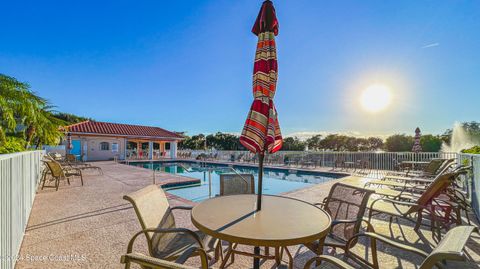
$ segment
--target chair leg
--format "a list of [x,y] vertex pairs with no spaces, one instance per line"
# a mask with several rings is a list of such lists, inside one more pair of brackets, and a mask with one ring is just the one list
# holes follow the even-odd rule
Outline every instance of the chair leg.
[[58,176],[55,181],[56,192],[57,191],[58,191],[59,186],[59,182],[60,180]]
[[84,186],[83,180],[83,176],[81,172],[80,173],[81,185]]
[[280,251],[279,247],[275,247],[275,260],[277,267],[281,264],[281,260]]
[[465,208],[465,214],[467,219],[468,225],[471,225],[470,216],[469,218],[468,208]]
[[378,269],[379,268],[378,259],[376,243],[376,239],[372,238],[370,239],[372,256],[373,267],[376,269]]
[[48,172],[44,171],[43,175],[42,179],[43,177],[43,183],[41,189],[42,190],[43,190],[47,179],[47,173]]
[[416,231],[418,231],[421,225],[423,216],[422,215],[422,211],[418,211],[420,212],[417,212],[417,219],[414,229]]

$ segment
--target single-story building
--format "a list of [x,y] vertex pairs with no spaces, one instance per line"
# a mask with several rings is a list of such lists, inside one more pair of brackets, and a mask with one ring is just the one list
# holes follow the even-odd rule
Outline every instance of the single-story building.
[[64,143],[67,144],[71,139],[71,149],[66,148],[69,153],[79,156],[84,160],[110,160],[116,158],[123,160],[127,159],[134,160],[140,159],[147,160],[151,160],[163,158],[176,158],[177,154],[177,143],[183,139],[182,135],[157,127],[144,126],[92,121],[86,121],[64,127],[67,138]]

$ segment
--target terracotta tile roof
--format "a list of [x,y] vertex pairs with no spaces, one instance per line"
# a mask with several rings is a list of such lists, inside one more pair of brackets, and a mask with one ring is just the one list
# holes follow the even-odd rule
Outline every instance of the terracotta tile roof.
[[66,126],[67,131],[73,133],[87,133],[89,134],[114,135],[137,137],[168,138],[169,139],[182,139],[183,137],[176,133],[157,127],[123,124],[103,122],[93,121],[85,121],[72,125]]

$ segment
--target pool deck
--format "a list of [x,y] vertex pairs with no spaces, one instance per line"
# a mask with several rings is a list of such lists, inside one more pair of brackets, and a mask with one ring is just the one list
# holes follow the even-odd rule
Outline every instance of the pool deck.
[[[152,170],[110,162],[96,162],[104,171],[104,175],[97,175],[93,171],[84,176],[85,185],[80,187],[80,182],[77,178],[69,185],[61,185],[58,192],[53,189],[39,190],[36,196],[26,232],[21,248],[16,268],[122,268],[119,257],[125,253],[127,244],[133,234],[141,229],[132,207],[128,202],[122,199],[123,195],[137,190],[152,183]],[[399,226],[396,221],[390,226],[382,219],[375,219],[373,223],[377,232],[401,241],[406,241],[427,251],[435,244],[432,240],[430,231],[422,228],[417,234],[412,227]],[[379,244],[379,257],[383,268],[416,268],[421,260],[417,257],[400,252]],[[331,186],[342,179],[336,179],[325,183],[283,194],[310,202],[317,202],[326,197]],[[465,263],[448,263],[448,268],[477,268],[480,261],[480,236],[474,235],[467,245],[466,254],[469,260]],[[314,255],[304,247],[294,246],[289,249],[295,254],[295,268],[302,268],[305,261]],[[185,177],[163,173],[157,173],[157,184],[184,182],[191,179]],[[179,212],[175,216],[178,225],[194,229],[190,221],[188,212]],[[236,255],[235,263],[227,268],[250,268],[252,259]],[[191,201],[172,195],[167,195],[172,206],[183,205],[195,205]],[[136,245],[136,251],[145,251],[146,245],[142,237]],[[365,253],[363,244],[356,244],[355,253]],[[273,263],[269,261],[263,264],[261,268],[273,268]],[[196,263],[195,259],[191,259],[189,263]]]

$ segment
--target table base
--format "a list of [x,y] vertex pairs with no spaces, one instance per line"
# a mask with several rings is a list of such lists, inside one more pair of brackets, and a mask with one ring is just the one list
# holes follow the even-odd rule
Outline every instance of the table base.
[[234,255],[236,254],[255,258],[271,260],[275,260],[276,266],[280,265],[283,257],[283,252],[287,253],[288,259],[288,268],[293,269],[293,257],[287,247],[274,247],[275,251],[274,255],[269,254],[269,247],[265,247],[265,254],[257,254],[244,251],[237,250],[236,248],[238,244],[229,243],[229,246],[223,258],[223,260],[219,268],[221,269],[225,268],[226,264],[231,257],[231,264],[235,263],[234,262]]

